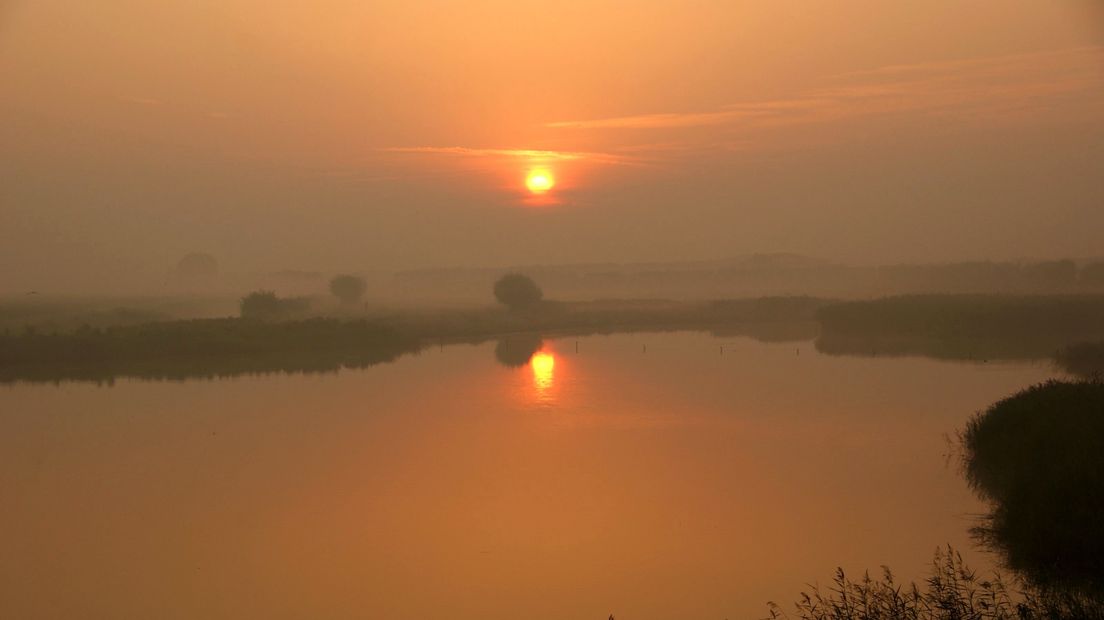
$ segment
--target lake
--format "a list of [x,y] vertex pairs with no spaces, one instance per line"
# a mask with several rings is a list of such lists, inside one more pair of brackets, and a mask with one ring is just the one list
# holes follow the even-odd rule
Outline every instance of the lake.
[[1011,393],[1056,374],[1049,362],[991,363],[823,355],[808,342],[767,343],[745,338],[680,332],[551,339],[528,363],[511,368],[495,359],[496,343],[434,347],[383,365],[328,374],[247,376],[230,379],[159,382],[122,379],[107,387],[89,383],[17,384],[0,389],[0,618],[208,618],[570,619],[762,618],[771,599],[787,608],[808,582],[827,583],[838,564],[854,575],[887,563],[900,579],[922,579],[937,545],[953,544],[975,568],[989,569],[994,557],[971,542],[968,530],[986,509],[963,482],[951,439],[972,414]]

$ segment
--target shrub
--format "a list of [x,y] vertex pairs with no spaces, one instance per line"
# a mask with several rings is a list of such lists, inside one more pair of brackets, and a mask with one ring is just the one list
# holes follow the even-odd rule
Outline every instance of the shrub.
[[309,301],[304,298],[280,298],[272,291],[255,291],[242,299],[240,303],[240,317],[245,318],[263,320],[267,321],[282,320],[299,317],[305,313],[309,307]]
[[345,304],[353,304],[358,302],[363,296],[368,288],[363,278],[351,275],[338,275],[331,280],[329,287],[332,294]]
[[494,285],[494,295],[499,302],[512,310],[521,310],[533,307],[541,301],[543,294],[541,290],[531,278],[522,274],[512,273],[501,277]]

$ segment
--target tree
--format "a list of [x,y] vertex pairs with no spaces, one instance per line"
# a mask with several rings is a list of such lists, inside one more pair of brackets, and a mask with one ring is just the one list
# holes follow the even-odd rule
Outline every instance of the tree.
[[191,279],[208,278],[214,277],[218,271],[218,264],[216,259],[208,253],[189,253],[180,259],[173,270],[173,274],[178,277]]
[[269,320],[279,318],[283,313],[284,308],[282,302],[273,291],[256,291],[249,294],[240,301],[240,314],[242,318]]
[[363,278],[351,275],[339,275],[330,280],[330,292],[344,304],[353,304],[358,302],[363,296],[368,288]]
[[533,307],[541,301],[543,294],[541,290],[533,280],[527,276],[516,273],[512,273],[502,276],[494,285],[494,295],[500,303],[515,311]]

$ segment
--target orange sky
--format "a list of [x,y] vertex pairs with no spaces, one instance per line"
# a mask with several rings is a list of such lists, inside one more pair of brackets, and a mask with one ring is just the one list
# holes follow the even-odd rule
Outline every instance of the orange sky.
[[[423,2],[328,0],[297,4],[255,0],[105,0],[96,3],[0,2],[0,265],[0,292],[46,280],[62,286],[108,276],[136,281],[162,272],[186,251],[209,251],[233,270],[406,268],[420,266],[689,259],[784,250],[851,262],[1094,255],[1104,214],[1104,10],[1093,0],[612,2],[444,1]],[[537,163],[553,171],[557,184],[539,210],[525,197],[524,176]]]

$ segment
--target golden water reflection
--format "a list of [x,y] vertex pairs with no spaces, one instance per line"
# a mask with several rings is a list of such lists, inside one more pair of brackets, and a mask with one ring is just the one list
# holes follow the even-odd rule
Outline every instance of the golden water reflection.
[[530,360],[530,365],[533,376],[533,385],[539,395],[545,395],[552,388],[554,379],[555,359],[554,355],[550,352],[546,351],[539,351],[532,356]]

